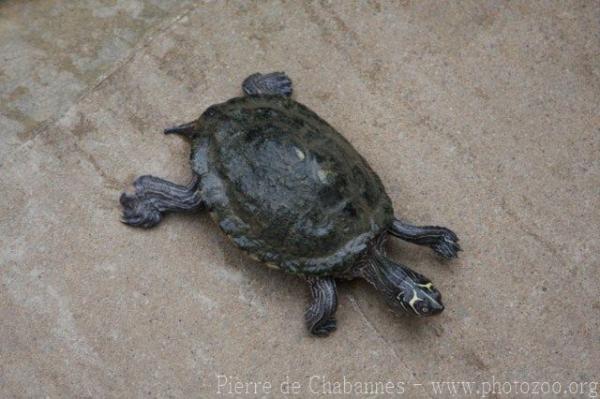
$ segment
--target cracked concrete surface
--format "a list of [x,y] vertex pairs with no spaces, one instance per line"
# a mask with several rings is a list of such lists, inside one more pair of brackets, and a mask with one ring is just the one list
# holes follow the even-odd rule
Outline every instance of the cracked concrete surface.
[[52,0],[43,2],[8,0],[0,3],[0,58],[2,65],[0,72],[0,145],[0,159],[17,146],[45,128],[75,103],[77,99],[134,53],[135,47],[141,40],[159,32],[189,7],[190,1],[154,0],[138,0],[118,1],[86,0],[74,2]]
[[[0,397],[216,397],[220,374],[244,381],[271,381],[276,393],[285,377],[302,383],[302,397],[308,396],[311,375],[330,380],[406,382],[405,397],[449,397],[431,392],[430,381],[598,381],[600,377],[600,228],[600,55],[599,4],[594,2],[306,2],[231,2],[91,1],[0,1],[0,185],[0,283]],[[446,311],[435,319],[421,320],[393,315],[369,285],[357,281],[340,284],[338,331],[326,340],[308,337],[301,319],[309,294],[300,280],[260,266],[231,245],[207,215],[167,217],[159,227],[145,232],[120,225],[118,196],[138,175],[149,173],[184,183],[189,176],[187,143],[161,134],[162,128],[195,118],[205,107],[239,94],[242,78],[255,71],[285,70],[295,82],[295,97],[320,114],[347,137],[379,173],[399,215],[417,223],[448,225],[460,235],[464,251],[456,262],[440,263],[425,249],[393,240],[389,251],[397,259],[430,277],[444,294]]]

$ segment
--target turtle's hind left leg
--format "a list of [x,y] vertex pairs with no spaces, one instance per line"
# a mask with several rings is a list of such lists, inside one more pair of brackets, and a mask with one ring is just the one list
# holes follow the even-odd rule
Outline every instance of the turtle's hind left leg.
[[136,179],[134,183],[135,193],[131,194],[123,193],[120,198],[120,202],[123,208],[122,222],[132,226],[147,228],[154,226],[160,222],[162,214],[166,212],[183,211],[189,211],[197,209],[202,206],[202,202],[199,190],[199,185],[200,179],[196,174],[190,184],[185,186],[176,184],[153,176],[145,175]]
[[334,315],[337,308],[337,294],[335,281],[333,277],[319,277],[309,276],[307,279],[310,288],[312,299],[312,303],[305,313],[305,319],[307,327],[312,334],[318,336],[323,337],[327,336],[336,329],[336,322]]
[[288,97],[292,96],[292,82],[289,77],[282,72],[274,72],[266,74],[255,73],[247,77],[242,84],[242,89],[246,95],[257,95],[261,94],[280,95]]
[[394,219],[389,231],[393,235],[406,241],[419,245],[428,246],[434,250],[439,255],[448,259],[456,257],[458,253],[461,249],[458,243],[459,239],[453,231],[444,227],[434,226],[416,226]]

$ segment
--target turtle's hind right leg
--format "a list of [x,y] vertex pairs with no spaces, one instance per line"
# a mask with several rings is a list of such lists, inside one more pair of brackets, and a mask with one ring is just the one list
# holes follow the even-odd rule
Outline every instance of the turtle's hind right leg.
[[145,175],[136,179],[134,183],[135,193],[131,194],[123,192],[120,198],[120,202],[123,208],[122,222],[129,225],[138,227],[149,228],[154,226],[160,222],[163,213],[168,212],[177,212],[190,211],[198,209],[202,206],[202,201],[199,190],[199,185],[200,179],[196,174],[188,185],[183,186],[153,176]]

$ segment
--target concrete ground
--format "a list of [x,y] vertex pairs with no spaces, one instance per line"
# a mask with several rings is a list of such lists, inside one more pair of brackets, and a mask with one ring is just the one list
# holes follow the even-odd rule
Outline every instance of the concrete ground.
[[[343,379],[352,384],[352,397],[451,397],[435,391],[434,381],[477,381],[472,398],[485,395],[489,383],[498,382],[491,397],[534,397],[521,382],[560,382],[561,397],[592,397],[600,375],[600,51],[600,3],[593,1],[535,2],[408,2],[205,2],[154,0],[21,1],[0,1],[0,318],[0,398],[231,397],[237,381],[245,385],[243,397],[283,397],[281,382],[298,382],[296,398],[328,394]],[[301,280],[261,266],[233,247],[207,215],[169,217],[154,230],[136,230],[120,224],[118,197],[137,175],[150,173],[184,183],[190,176],[187,145],[180,138],[161,135],[162,128],[193,119],[209,105],[239,94],[241,79],[255,71],[284,70],[294,79],[296,98],[319,113],[347,137],[379,173],[399,215],[416,223],[448,225],[460,235],[464,250],[458,260],[441,263],[426,249],[395,241],[390,246],[391,255],[431,278],[443,293],[447,310],[437,318],[422,320],[392,314],[376,292],[361,281],[340,283],[338,331],[327,339],[314,339],[305,332],[302,315],[309,296]],[[393,383],[392,394],[356,394],[374,382]]]

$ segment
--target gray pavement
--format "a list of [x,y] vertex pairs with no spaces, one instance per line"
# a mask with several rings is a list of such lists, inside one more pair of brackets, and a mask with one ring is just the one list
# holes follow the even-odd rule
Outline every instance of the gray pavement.
[[[537,2],[293,2],[57,1],[0,1],[0,317],[0,398],[171,397],[198,398],[227,396],[228,382],[271,383],[272,389],[243,397],[283,397],[280,384],[287,379],[301,384],[299,397],[319,396],[331,381],[394,382],[397,397],[451,397],[433,392],[433,381],[560,381],[564,391],[568,383],[600,380],[600,45],[600,3],[593,1]],[[190,176],[187,143],[161,134],[162,128],[193,119],[207,106],[239,94],[241,80],[251,72],[285,70],[295,82],[295,98],[320,114],[348,138],[381,176],[399,216],[417,223],[447,225],[459,234],[464,251],[458,260],[440,263],[428,250],[396,241],[389,246],[392,256],[431,278],[443,294],[447,310],[437,318],[419,320],[392,314],[376,292],[364,282],[340,282],[338,331],[326,339],[314,339],[305,332],[302,316],[309,294],[301,280],[266,268],[234,248],[207,215],[167,217],[155,230],[135,230],[119,223],[118,195],[139,175],[149,173],[184,183]],[[513,384],[512,392],[494,397],[519,397]]]

